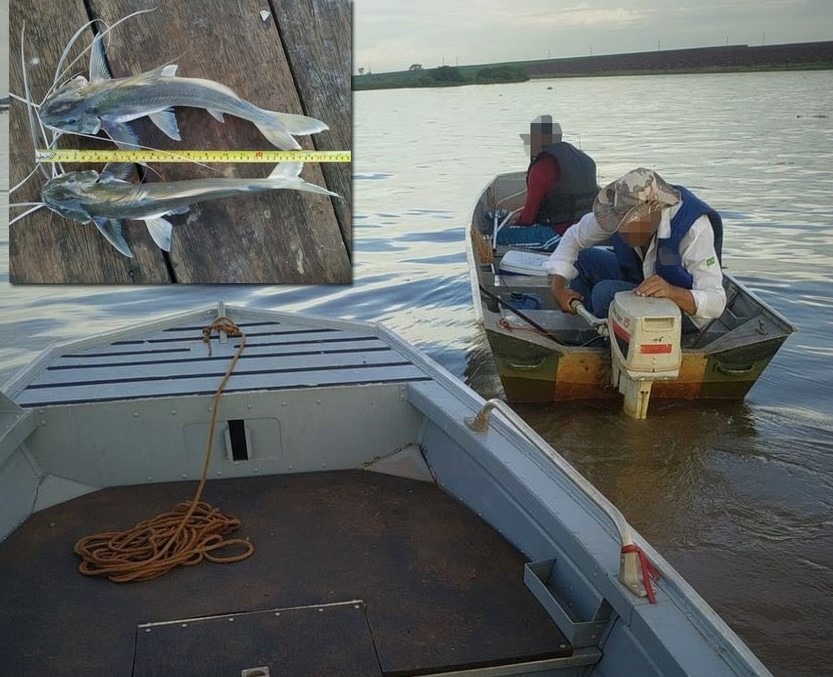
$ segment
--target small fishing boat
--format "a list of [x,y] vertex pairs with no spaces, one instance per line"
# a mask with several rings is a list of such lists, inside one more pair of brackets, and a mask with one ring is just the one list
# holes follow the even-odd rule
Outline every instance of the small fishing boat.
[[[525,171],[497,175],[482,192],[474,208],[466,246],[475,308],[491,347],[508,402],[544,402],[618,397],[619,391],[612,381],[611,343],[584,317],[563,313],[555,304],[549,289],[550,282],[541,266],[546,255],[493,245],[495,228],[500,227],[501,216],[522,207],[525,193]],[[685,399],[743,399],[795,327],[730,275],[723,272],[728,305],[721,316],[696,333],[682,335],[677,377],[654,382],[650,397]]]
[[[5,675],[33,675],[351,675],[768,675],[766,668],[668,563],[629,527],[620,513],[501,400],[486,401],[383,326],[219,305],[52,347],[6,384],[0,396],[0,569],[4,574],[0,592],[0,664]],[[229,513],[221,521],[236,537],[218,545],[216,538],[164,573],[157,568],[170,550],[158,538],[140,572],[126,573],[124,554],[135,547],[148,518],[183,500],[176,521],[201,497],[206,516]],[[119,556],[107,561],[97,548],[107,543]]]

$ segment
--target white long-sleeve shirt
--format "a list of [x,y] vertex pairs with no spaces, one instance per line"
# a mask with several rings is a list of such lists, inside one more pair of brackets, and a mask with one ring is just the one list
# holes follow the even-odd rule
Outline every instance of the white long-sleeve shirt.
[[[726,295],[722,283],[723,277],[714,245],[714,233],[708,217],[704,215],[697,219],[680,242],[681,264],[693,277],[692,290],[696,311],[691,320],[701,328],[712,319],[720,316],[726,305]],[[574,265],[581,250],[610,239],[610,233],[603,231],[591,211],[566,231],[555,250],[543,266],[549,274],[562,276],[569,281],[576,277],[578,273]],[[663,211],[661,220],[655,237],[651,239],[648,249],[643,259],[639,246],[634,248],[643,262],[643,274],[646,279],[656,273],[656,239],[670,237],[672,219],[680,208],[679,204]]]

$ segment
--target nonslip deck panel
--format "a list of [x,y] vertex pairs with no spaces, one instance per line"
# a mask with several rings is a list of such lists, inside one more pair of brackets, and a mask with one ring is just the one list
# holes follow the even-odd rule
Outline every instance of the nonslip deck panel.
[[[214,335],[210,350],[203,340],[201,326],[184,326],[155,332],[145,336],[118,340],[96,346],[77,349],[68,348],[32,379],[15,399],[20,406],[31,407],[154,397],[213,394],[240,342],[234,338],[222,343]],[[321,327],[307,327],[277,322],[244,322],[239,325],[246,335],[246,346],[226,389],[230,392],[246,390],[279,390],[292,388],[417,381],[429,378],[420,367],[372,333]]]
[[[223,565],[207,563],[178,570],[151,582],[123,585],[79,575],[72,545],[82,536],[101,531],[126,529],[191,497],[195,483],[175,483],[115,488],[99,491],[35,514],[1,545],[0,622],[0,663],[17,675],[130,674],[138,624],[358,600],[363,601],[382,672],[386,675],[409,675],[462,667],[485,666],[571,654],[566,641],[523,584],[524,557],[475,515],[432,484],[361,471],[347,471],[213,481],[203,497],[218,509],[242,519],[241,533],[255,543],[256,553],[244,562]],[[327,637],[309,636],[309,653]]]
[[[203,677],[224,677],[246,674],[264,676],[263,668],[268,666],[270,675],[319,675],[329,677],[382,677],[363,604],[350,602],[340,604],[254,612],[140,627],[136,639],[136,655],[132,677],[167,677],[194,674]],[[327,641],[318,643],[315,651],[308,651],[308,637],[324,637]]]

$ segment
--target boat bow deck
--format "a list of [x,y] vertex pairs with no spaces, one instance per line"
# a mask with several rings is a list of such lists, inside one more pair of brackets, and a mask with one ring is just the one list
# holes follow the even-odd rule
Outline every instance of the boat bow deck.
[[[55,348],[35,378],[21,385],[14,398],[22,407],[31,407],[145,398],[212,394],[239,344],[238,338],[212,339],[210,350],[202,338],[203,331],[217,316],[202,314],[203,322],[191,314],[175,325],[140,334],[115,334],[109,339],[88,347],[74,343]],[[258,320],[256,311],[238,322],[246,337],[246,347],[227,387],[227,392],[384,383],[403,383],[430,379],[422,369],[401,353],[382,334],[354,328],[345,323],[341,329],[313,321],[302,326],[295,321]]]

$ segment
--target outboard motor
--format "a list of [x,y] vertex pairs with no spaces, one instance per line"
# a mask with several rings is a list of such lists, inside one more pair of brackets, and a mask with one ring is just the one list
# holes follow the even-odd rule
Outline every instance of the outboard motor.
[[624,396],[624,412],[637,419],[646,418],[652,383],[656,380],[669,380],[678,378],[681,361],[681,312],[677,305],[668,299],[641,297],[629,291],[617,293],[610,307],[607,323],[611,349],[612,383]]

